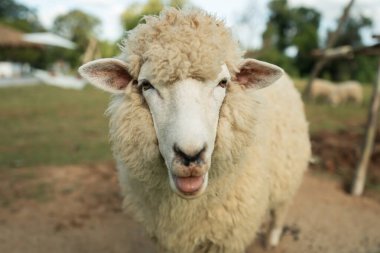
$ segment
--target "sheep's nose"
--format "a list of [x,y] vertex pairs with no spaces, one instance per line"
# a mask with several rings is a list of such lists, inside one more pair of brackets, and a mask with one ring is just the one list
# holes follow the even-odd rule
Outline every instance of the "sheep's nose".
[[195,163],[200,164],[204,159],[204,154],[206,150],[206,145],[205,143],[201,149],[191,150],[192,151],[188,150],[185,153],[184,149],[182,149],[176,144],[174,144],[173,149],[177,157],[180,158],[183,165],[188,166],[192,163]]

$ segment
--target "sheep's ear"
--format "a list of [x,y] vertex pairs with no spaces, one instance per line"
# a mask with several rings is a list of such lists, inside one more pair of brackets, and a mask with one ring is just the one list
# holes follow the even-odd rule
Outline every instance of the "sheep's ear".
[[90,83],[99,88],[112,93],[122,93],[128,85],[133,79],[128,70],[126,63],[120,60],[112,58],[103,58],[105,59],[100,59],[89,62],[81,66],[78,70],[81,76],[88,80]]
[[235,81],[242,85],[247,86],[245,87],[259,89],[268,86],[277,80],[283,75],[284,71],[279,67],[275,65],[253,59],[244,59],[239,66],[239,72],[235,76]]

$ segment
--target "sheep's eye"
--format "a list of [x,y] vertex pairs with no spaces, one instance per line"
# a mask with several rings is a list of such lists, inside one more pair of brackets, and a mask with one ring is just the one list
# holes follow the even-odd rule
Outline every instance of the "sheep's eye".
[[151,83],[147,80],[142,80],[140,85],[142,90],[144,91],[154,88]]
[[221,80],[218,84],[218,86],[223,87],[221,88],[226,88],[226,87],[228,83],[228,82],[227,78],[225,78]]

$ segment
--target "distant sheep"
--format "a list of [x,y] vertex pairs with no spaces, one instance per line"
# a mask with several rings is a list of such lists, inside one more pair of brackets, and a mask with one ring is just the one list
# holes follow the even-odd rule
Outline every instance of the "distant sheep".
[[313,82],[311,90],[311,95],[313,99],[321,98],[327,101],[331,101],[332,94],[334,93],[335,87],[333,83],[327,80],[319,79],[315,79]]
[[361,104],[363,100],[363,92],[362,87],[359,82],[353,81],[348,81],[337,84],[335,87],[333,94],[331,98],[331,102],[333,105],[337,105],[349,102],[352,102],[357,104]]
[[253,240],[267,212],[271,211],[273,219],[268,242],[273,246],[279,242],[289,204],[299,186],[310,157],[310,145],[307,124],[301,99],[288,76],[277,66],[252,59],[241,59],[243,53],[222,21],[199,10],[182,11],[168,8],[157,17],[146,17],[145,22],[129,33],[123,44],[123,56],[119,59],[103,59],[90,62],[80,68],[80,73],[96,86],[115,94],[108,110],[110,118],[110,133],[124,199],[124,206],[144,227],[157,245],[160,252],[185,253],[219,252],[234,253],[243,252]]
[[336,84],[329,81],[320,79],[315,79],[311,91],[311,95],[313,99],[321,98],[333,105],[336,106],[344,103],[351,102],[358,104],[362,104],[363,96],[362,86],[358,82],[354,81],[348,81]]

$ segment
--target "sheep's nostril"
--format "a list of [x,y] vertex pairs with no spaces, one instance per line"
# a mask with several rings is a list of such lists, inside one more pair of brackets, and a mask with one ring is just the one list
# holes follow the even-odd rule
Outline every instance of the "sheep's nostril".
[[203,161],[203,154],[205,153],[206,149],[206,145],[202,145],[204,146],[202,148],[195,151],[190,152],[188,151],[186,152],[182,150],[184,149],[179,148],[177,144],[174,144],[173,149],[177,157],[180,158],[183,164],[183,165],[188,166],[192,163],[199,163]]

